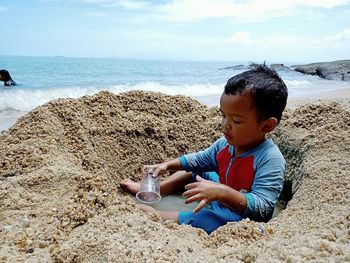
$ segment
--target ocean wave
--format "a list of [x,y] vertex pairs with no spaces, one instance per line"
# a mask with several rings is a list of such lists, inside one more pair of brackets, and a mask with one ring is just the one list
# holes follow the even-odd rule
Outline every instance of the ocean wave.
[[284,80],[284,82],[285,82],[287,86],[296,87],[306,87],[304,86],[312,85],[313,82],[312,81],[304,80]]
[[[51,100],[61,98],[78,98],[87,95],[93,95],[103,90],[107,90],[116,94],[133,90],[137,90],[159,92],[170,95],[185,95],[196,99],[209,106],[218,105],[219,97],[223,90],[225,83],[217,84],[204,83],[200,84],[168,85],[157,82],[141,82],[134,85],[130,84],[102,86],[85,86],[45,88],[31,88],[23,86],[17,86],[10,89],[6,89],[0,88],[0,112],[11,110],[28,111]],[[289,96],[305,96],[319,92],[334,90],[349,87],[349,83],[346,82],[332,81],[320,79],[284,79],[289,91]]]
[[181,85],[165,85],[155,82],[143,82],[135,85],[118,85],[102,87],[64,87],[58,88],[38,89],[24,88],[18,87],[10,89],[4,89],[0,90],[0,112],[9,109],[23,111],[29,111],[36,107],[41,105],[51,100],[61,98],[78,98],[87,95],[93,95],[103,90],[107,90],[117,94],[122,92],[126,92],[132,90],[137,90],[159,92],[171,95],[183,95],[192,97],[209,96],[221,94],[224,84],[220,85],[208,84]]

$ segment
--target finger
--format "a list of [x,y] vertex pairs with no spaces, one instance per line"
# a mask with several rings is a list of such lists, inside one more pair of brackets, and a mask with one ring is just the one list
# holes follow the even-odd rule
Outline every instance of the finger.
[[192,189],[197,187],[198,183],[196,182],[192,183],[190,183],[185,186],[186,191],[187,190]]
[[161,168],[156,168],[158,169],[155,169],[152,175],[153,177],[157,177],[161,175],[161,170],[162,172]]
[[142,173],[145,174],[147,173],[150,166],[151,165],[144,165],[142,168]]
[[120,182],[120,186],[121,184],[122,186],[127,183],[131,181],[129,178],[127,178],[125,179]]
[[193,189],[185,191],[182,195],[182,197],[187,198],[194,195],[198,193],[198,190],[196,189]]
[[199,194],[195,194],[197,195],[194,195],[190,197],[185,200],[185,204],[187,204],[197,201],[201,201],[203,198],[203,196]]
[[196,175],[196,179],[198,182],[207,181],[205,179],[198,175]]
[[205,198],[201,200],[197,206],[193,211],[195,213],[197,213],[208,204],[208,202],[206,198]]
[[159,170],[156,176],[155,174],[154,176],[154,172],[155,173],[157,169],[155,168],[157,168],[156,165],[144,165],[142,169],[143,175],[153,174],[152,175],[153,177],[157,177],[158,176],[159,172]]

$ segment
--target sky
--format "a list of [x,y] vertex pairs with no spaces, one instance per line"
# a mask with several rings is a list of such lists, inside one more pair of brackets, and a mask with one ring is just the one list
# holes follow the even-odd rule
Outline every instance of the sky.
[[267,61],[275,63],[310,62],[329,61],[350,58],[350,0],[177,0],[23,0],[0,0],[0,55],[53,56],[84,57],[111,57],[133,59],[223,61]]

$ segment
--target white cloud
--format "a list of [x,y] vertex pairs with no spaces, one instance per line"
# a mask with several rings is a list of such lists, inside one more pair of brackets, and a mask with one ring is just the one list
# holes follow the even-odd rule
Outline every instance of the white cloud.
[[249,33],[245,32],[237,32],[229,39],[229,43],[236,45],[247,44],[251,43],[251,37]]
[[[83,0],[83,2],[91,4],[104,4],[109,3],[112,1],[108,0]],[[114,2],[113,0],[112,2]]]
[[83,2],[90,4],[95,4],[100,5],[106,7],[121,7],[127,9],[141,9],[148,6],[147,2],[142,1],[128,0],[83,0]]
[[342,31],[334,34],[335,35],[329,35],[327,36],[310,39],[307,42],[308,45],[325,47],[326,46],[341,46],[348,40],[350,40],[350,28],[347,28]]
[[297,0],[299,1],[294,1],[299,4],[297,5],[302,5],[315,7],[326,8],[332,8],[343,5],[349,4],[349,1],[345,0],[331,0],[333,1],[327,0],[310,0],[306,1],[302,0]]
[[86,14],[84,15],[91,17],[106,17],[107,15],[107,14],[100,12],[93,11],[89,11],[84,13]]
[[299,40],[297,37],[290,35],[283,35],[273,34],[265,37],[261,39],[259,38],[254,39],[254,37],[250,34],[246,32],[236,32],[232,37],[228,39],[229,43],[237,46],[238,45],[243,45],[254,44],[255,46],[268,47],[275,47],[280,46],[293,45],[299,42]]
[[332,1],[326,0],[311,0],[307,1],[303,0],[283,0],[279,1],[273,0],[267,0],[263,1],[259,0],[242,1],[238,0],[174,0],[166,4],[157,7],[156,12],[159,16],[168,20],[177,21],[188,21],[186,22],[197,21],[209,18],[231,18],[246,21],[255,21],[288,15],[292,15],[298,7],[308,7],[331,8],[343,5],[349,4],[350,0],[336,0]]
[[350,27],[343,30],[332,35],[318,36],[311,36],[303,37],[291,35],[285,35],[273,34],[260,39],[246,32],[237,32],[230,38],[228,40],[229,43],[235,45],[242,45],[253,44],[257,47],[271,48],[271,49],[275,47],[302,46],[306,48],[316,48],[333,47],[337,47],[349,45],[348,41],[350,40]]
[[346,28],[348,29],[344,29],[343,31],[338,33],[333,36],[333,39],[338,41],[339,40],[343,40],[350,39],[350,28]]
[[118,5],[127,9],[141,9],[147,6],[147,4],[146,2],[136,1],[125,0],[121,0],[119,1],[118,1],[117,5]]
[[299,40],[297,37],[290,35],[273,35],[264,38],[261,43],[266,46],[281,46],[292,45],[296,44]]

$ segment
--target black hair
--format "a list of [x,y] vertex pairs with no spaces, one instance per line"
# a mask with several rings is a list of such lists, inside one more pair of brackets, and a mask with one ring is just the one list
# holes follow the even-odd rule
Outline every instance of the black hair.
[[253,63],[249,65],[250,70],[234,76],[228,80],[224,90],[224,94],[230,95],[243,94],[241,95],[249,94],[255,107],[259,121],[265,120],[271,117],[276,118],[278,122],[280,122],[283,110],[284,110],[287,102],[288,92],[286,85],[274,69],[270,68],[265,64],[255,64]]
[[0,72],[0,81],[3,81],[5,86],[17,85],[17,83],[11,78],[10,74],[7,70],[3,69],[1,69]]
[[3,69],[1,70],[0,71],[0,75],[2,75],[4,79],[4,81],[7,81],[12,79],[8,71]]

